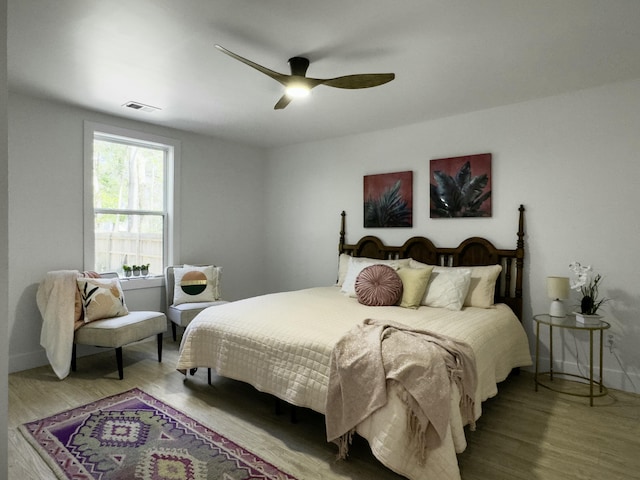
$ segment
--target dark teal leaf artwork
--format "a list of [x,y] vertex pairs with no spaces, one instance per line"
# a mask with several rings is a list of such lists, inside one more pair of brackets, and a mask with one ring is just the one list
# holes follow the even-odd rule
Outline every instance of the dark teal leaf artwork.
[[431,218],[491,217],[491,153],[445,159],[431,160],[430,206]]

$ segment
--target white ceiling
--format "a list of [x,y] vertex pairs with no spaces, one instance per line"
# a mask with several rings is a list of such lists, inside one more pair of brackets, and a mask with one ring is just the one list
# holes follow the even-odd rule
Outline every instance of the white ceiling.
[[[640,0],[135,0],[8,0],[8,64],[10,89],[151,123],[208,134],[253,145],[271,147],[388,128],[640,77]],[[310,58],[309,77],[325,78],[357,73],[395,72],[396,80],[371,89],[347,90],[318,86],[307,100],[295,100],[284,110],[276,111],[272,108],[282,94],[281,84],[214,49],[217,43],[270,69],[289,74],[287,59],[295,55]],[[121,104],[132,100],[161,108],[152,114],[123,108]]]

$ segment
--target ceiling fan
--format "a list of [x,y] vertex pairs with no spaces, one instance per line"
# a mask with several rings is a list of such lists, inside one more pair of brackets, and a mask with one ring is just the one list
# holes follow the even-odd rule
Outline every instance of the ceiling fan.
[[350,89],[357,89],[373,87],[387,83],[395,78],[395,73],[361,74],[356,74],[327,79],[318,79],[305,76],[310,62],[306,57],[293,57],[288,60],[291,70],[291,75],[279,73],[269,69],[236,54],[217,44],[214,46],[222,52],[241,62],[246,64],[267,75],[285,86],[285,93],[274,106],[275,110],[284,109],[294,98],[307,95],[312,89],[319,85],[324,85],[337,88]]

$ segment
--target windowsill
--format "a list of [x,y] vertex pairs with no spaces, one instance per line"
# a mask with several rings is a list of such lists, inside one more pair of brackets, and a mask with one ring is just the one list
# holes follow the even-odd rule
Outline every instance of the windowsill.
[[162,287],[164,284],[164,278],[161,274],[157,276],[139,277],[130,277],[120,278],[120,283],[122,287],[123,291],[150,288]]

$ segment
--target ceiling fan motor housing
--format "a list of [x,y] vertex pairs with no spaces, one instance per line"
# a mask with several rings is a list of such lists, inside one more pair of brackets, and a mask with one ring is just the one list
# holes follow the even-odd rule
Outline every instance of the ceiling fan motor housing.
[[308,68],[310,63],[308,59],[303,57],[293,57],[288,60],[291,70],[291,74],[304,77]]

